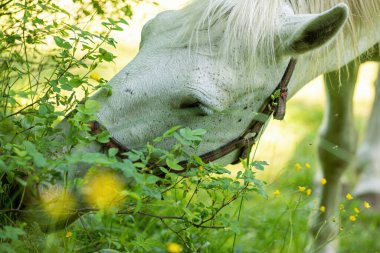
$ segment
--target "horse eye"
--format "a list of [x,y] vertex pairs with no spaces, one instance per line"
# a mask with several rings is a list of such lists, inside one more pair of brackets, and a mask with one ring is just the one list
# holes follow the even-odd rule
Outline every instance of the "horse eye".
[[181,109],[186,109],[195,111],[199,116],[206,116],[210,114],[212,114],[212,110],[202,103],[200,101],[196,100],[188,99],[190,100],[184,101],[182,102],[179,107]]
[[198,98],[193,96],[188,95],[190,96],[185,96],[180,99],[179,104],[179,108],[182,109],[196,108],[200,102]]
[[179,107],[181,109],[185,109],[198,108],[200,104],[200,102],[198,101],[184,101],[186,102],[182,102]]

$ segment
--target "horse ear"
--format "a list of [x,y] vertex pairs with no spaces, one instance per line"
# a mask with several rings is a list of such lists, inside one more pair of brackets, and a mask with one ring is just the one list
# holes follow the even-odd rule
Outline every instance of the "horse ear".
[[344,25],[348,18],[349,8],[344,4],[340,4],[335,7],[327,11],[320,14],[293,15],[286,18],[285,23],[281,28],[280,34],[281,44],[281,54],[290,55],[297,55],[305,53],[324,45],[336,36],[336,35]]

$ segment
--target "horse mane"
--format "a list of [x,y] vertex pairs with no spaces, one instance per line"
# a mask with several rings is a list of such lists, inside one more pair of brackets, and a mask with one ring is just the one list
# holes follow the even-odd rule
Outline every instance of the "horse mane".
[[[195,0],[183,10],[182,23],[183,21],[180,38],[186,40],[190,48],[198,48],[200,35],[207,31],[210,45],[210,54],[216,54],[223,59],[236,67],[245,65],[247,69],[253,69],[258,59],[263,59],[269,63],[273,63],[275,59],[275,36],[276,26],[280,20],[281,0]],[[225,22],[224,30],[218,37],[219,41],[218,52],[214,52],[212,39],[216,37],[213,33],[213,27],[220,22]]]
[[[276,54],[275,42],[276,30],[281,18],[281,11],[284,1],[278,0],[193,0],[181,13],[182,26],[180,38],[186,38],[190,47],[197,48],[199,44],[199,37],[202,32],[207,31],[210,45],[210,53],[215,53],[231,64],[240,67],[244,64],[247,68],[252,70],[258,61],[267,61],[267,63],[275,63]],[[315,13],[319,13],[327,10],[342,2],[346,3],[351,8],[351,14],[345,32],[341,32],[335,42],[338,60],[340,54],[343,50],[344,46],[343,42],[349,35],[354,45],[357,44],[356,37],[358,23],[363,22],[370,24],[375,15],[380,15],[380,0],[285,0],[285,3],[289,5],[296,14]],[[220,21],[226,22],[224,32],[220,35],[219,52],[213,52],[212,44],[213,34],[213,26]],[[313,52],[316,56],[328,51],[327,46],[326,48]]]

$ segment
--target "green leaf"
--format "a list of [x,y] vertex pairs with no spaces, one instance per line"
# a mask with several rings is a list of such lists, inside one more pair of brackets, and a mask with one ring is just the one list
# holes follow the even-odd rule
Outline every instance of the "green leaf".
[[133,150],[132,151],[125,153],[124,153],[128,158],[129,160],[133,162],[140,161],[144,155],[142,152]]
[[198,136],[203,136],[208,132],[204,129],[194,129],[196,130],[192,130],[192,134]]
[[272,100],[274,100],[280,97],[281,91],[282,90],[278,89],[277,90],[276,89],[272,95]]
[[188,128],[185,128],[180,130],[180,135],[186,139],[186,140],[193,141],[201,141],[202,139],[201,137],[196,134],[194,134],[192,130]]
[[112,148],[108,150],[108,156],[113,157],[117,155],[119,151],[117,148]]
[[109,28],[109,27],[111,24],[107,22],[103,22],[101,23],[104,27]]
[[172,136],[176,131],[182,127],[183,126],[175,126],[171,128],[163,134],[163,137],[166,138]]
[[6,43],[12,44],[17,40],[21,40],[21,36],[17,35],[9,35],[6,40],[8,42]]
[[3,162],[5,161],[0,160],[0,172],[7,172],[11,170],[8,166],[5,166],[7,165]]
[[152,175],[147,175],[146,178],[146,184],[150,184],[153,185],[154,188],[157,189],[157,187],[156,183],[161,180],[160,179],[160,178],[156,176]]
[[39,24],[43,25],[44,23],[45,22],[41,19],[37,18],[35,18],[32,23],[35,24],[33,25]]
[[105,131],[103,131],[103,132],[99,134],[96,136],[96,140],[101,143],[108,143],[110,138],[111,137],[109,133]]
[[54,36],[54,40],[57,46],[65,49],[70,49],[72,48],[71,44],[62,38],[57,36]]
[[119,18],[119,22],[126,25],[130,25],[129,24],[125,19],[121,18],[120,20]]
[[161,192],[156,188],[158,187],[154,188],[144,187],[144,194],[155,199],[159,200],[163,199],[162,198]]
[[183,170],[184,168],[179,165],[177,160],[168,158],[166,159],[166,163],[172,170],[179,171]]
[[123,31],[123,28],[117,25],[115,25],[112,29],[112,30],[119,31]]
[[47,114],[48,110],[46,106],[47,105],[42,104],[39,108],[38,110],[40,115],[43,116],[45,116]]
[[68,83],[71,87],[75,88],[79,87],[82,83],[82,80],[80,78],[76,77],[72,78]]
[[108,62],[114,61],[113,60],[115,57],[112,53],[102,48],[99,49],[100,54],[100,58]]
[[33,38],[31,37],[33,36],[28,35],[26,38],[26,42],[29,44],[33,44],[34,42]]
[[170,173],[166,168],[162,167],[160,167],[160,169],[163,173],[168,174]]
[[56,80],[52,80],[48,83],[52,86],[50,87],[53,87],[54,92],[58,93],[62,90],[58,87],[58,81]]
[[64,85],[61,85],[61,88],[64,90],[68,91],[72,91],[74,89],[72,87],[66,84],[62,84]]
[[8,243],[4,243],[4,242],[0,244],[0,252],[13,253],[18,253],[14,250],[14,246],[13,248],[12,245]]
[[265,170],[265,166],[266,166],[270,165],[265,161],[255,161],[251,163],[251,166],[256,168],[258,170],[263,171]]
[[26,187],[28,183],[23,179],[19,177],[16,177],[15,179],[18,183],[24,187]]
[[15,147],[14,146],[13,150],[16,155],[20,157],[25,157],[28,153],[26,151],[22,151],[19,149]]
[[141,162],[136,162],[132,165],[135,165],[133,166],[137,168],[144,169],[146,166],[147,165]]
[[17,128],[17,127],[15,123],[17,122],[15,122],[10,119],[3,119],[1,120],[0,121],[0,125],[1,133],[6,133],[8,135],[15,132]]
[[254,189],[257,193],[265,198],[268,198],[268,196],[264,189],[264,183],[261,181],[256,179],[254,180],[255,186],[256,187]]
[[4,228],[0,230],[0,239],[5,239],[16,240],[21,236],[25,234],[24,230],[20,228],[8,226],[5,226]]
[[88,100],[85,102],[84,109],[85,107],[85,112],[89,114],[93,113],[97,113],[96,112],[100,107],[100,103],[94,100]]
[[47,165],[46,161],[43,155],[38,151],[37,150],[34,144],[28,141],[24,141],[23,144],[25,148],[25,149],[29,155],[33,158],[34,164],[38,167],[42,167]]

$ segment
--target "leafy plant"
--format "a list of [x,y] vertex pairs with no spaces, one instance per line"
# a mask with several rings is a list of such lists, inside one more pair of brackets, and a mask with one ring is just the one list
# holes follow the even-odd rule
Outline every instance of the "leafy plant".
[[[71,12],[49,0],[18,1],[0,1],[0,22],[4,28],[0,33],[0,106],[0,190],[1,250],[11,252],[21,248],[50,251],[56,251],[57,247],[65,251],[91,252],[106,249],[112,249],[129,252],[163,251],[168,241],[179,240],[186,250],[195,252],[208,247],[210,242],[201,236],[209,230],[222,230],[239,233],[236,217],[224,211],[235,201],[243,198],[247,192],[256,192],[264,196],[263,183],[256,178],[256,169],[261,170],[268,164],[261,162],[243,161],[244,169],[235,176],[230,175],[230,171],[214,163],[205,164],[196,153],[205,133],[205,130],[174,127],[139,150],[133,150],[123,155],[129,158],[120,159],[117,149],[110,149],[103,153],[77,153],[75,147],[93,142],[107,143],[110,136],[105,130],[93,135],[88,124],[94,120],[99,104],[88,97],[97,90],[106,96],[112,95],[112,90],[105,80],[96,75],[96,68],[103,63],[110,63],[117,57],[109,50],[118,44],[112,37],[112,32],[122,30],[128,23],[123,17],[132,15],[130,4],[137,1],[108,1],[109,8],[101,1],[73,0]],[[65,227],[71,217],[79,217],[79,221],[71,226],[68,231],[49,235],[42,234],[41,230]],[[72,180],[67,176],[79,170],[80,164],[85,164],[89,169],[85,177]],[[169,140],[174,143],[170,150],[160,149],[160,142]],[[95,33],[88,29],[98,23],[102,29]],[[76,187],[80,189],[79,197],[70,190]],[[184,167],[181,160],[188,160]],[[26,223],[19,224],[20,219]]]
[[[121,18],[117,20],[110,19],[102,24],[102,31],[98,34],[92,33],[86,30],[86,26],[90,26],[94,22],[97,13],[107,14],[101,11],[105,6],[96,1],[87,3],[97,10],[92,10],[82,2],[74,1],[73,7],[79,15],[74,16],[59,6],[50,1],[2,1],[0,5],[0,22],[3,28],[0,32],[0,76],[1,80],[0,99],[1,108],[0,115],[0,139],[1,147],[0,156],[2,191],[11,191],[7,183],[12,184],[16,182],[24,187],[46,181],[52,183],[59,172],[53,170],[50,161],[45,158],[52,149],[58,150],[75,145],[77,141],[73,138],[69,139],[64,143],[52,140],[59,132],[55,125],[92,92],[101,88],[109,89],[105,80],[100,79],[95,82],[90,80],[89,75],[100,63],[112,61],[115,57],[103,47],[116,47],[116,41],[110,37],[111,32],[122,29],[120,24],[127,24],[126,20]],[[14,200],[3,204],[10,208],[21,207],[24,191],[12,195],[16,198],[21,198],[19,203],[13,206]],[[86,11],[93,11],[91,17],[87,16]],[[121,1],[126,9],[129,5],[125,1]],[[84,25],[74,25],[83,21]],[[113,2],[115,7],[119,5]]]

